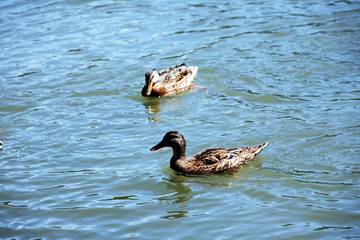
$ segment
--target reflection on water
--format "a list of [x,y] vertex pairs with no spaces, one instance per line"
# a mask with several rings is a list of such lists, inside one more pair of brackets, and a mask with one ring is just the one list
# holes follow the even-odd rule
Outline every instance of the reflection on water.
[[[204,92],[206,91],[205,88],[195,84],[193,89],[181,92],[180,94],[161,97],[142,97],[142,103],[146,108],[149,115],[149,122],[156,122],[167,121],[168,116],[172,116],[172,111],[176,111],[178,112],[183,109],[191,107],[194,103],[191,98],[186,98],[186,94],[192,94]],[[171,119],[177,121],[186,120],[182,118]],[[183,100],[185,96],[185,101]]]
[[114,201],[119,200],[138,200],[138,197],[135,195],[127,195],[129,196],[124,196],[114,197],[107,199],[102,199],[98,201],[112,201],[116,200]]
[[176,111],[181,109],[184,108],[184,102],[179,100],[181,100],[181,96],[164,96],[166,97],[156,98],[144,97],[147,101],[142,103],[146,108],[149,114],[149,121],[151,122],[164,121],[164,115],[171,114],[171,111]]
[[167,189],[171,190],[171,194],[167,196],[162,196],[157,199],[160,201],[172,201],[173,203],[180,204],[190,200],[193,198],[193,194],[191,189],[187,183],[188,181],[187,177],[185,177],[181,175],[170,169],[166,169],[166,172],[168,172],[170,176],[169,178],[163,178],[163,182],[165,185]]
[[167,211],[168,215],[161,217],[161,218],[169,220],[180,218],[189,217],[187,216],[188,212],[189,211]]
[[162,99],[158,98],[155,98],[157,99],[146,101],[148,102],[144,102],[143,104],[146,108],[148,111],[149,115],[151,115],[161,113],[162,109],[161,107]]

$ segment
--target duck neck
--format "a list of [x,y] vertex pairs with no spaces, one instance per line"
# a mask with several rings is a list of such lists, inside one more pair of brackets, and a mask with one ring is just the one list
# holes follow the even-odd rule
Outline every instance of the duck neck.
[[172,147],[173,151],[173,155],[171,159],[170,164],[171,168],[175,168],[176,164],[175,164],[177,160],[184,158],[186,158],[186,145],[183,145],[177,144],[173,146]]

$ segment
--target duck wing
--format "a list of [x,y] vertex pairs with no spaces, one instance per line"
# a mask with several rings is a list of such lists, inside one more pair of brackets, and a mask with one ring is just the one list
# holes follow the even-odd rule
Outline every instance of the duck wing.
[[228,149],[222,148],[211,148],[213,149],[208,149],[200,152],[193,156],[193,158],[205,165],[212,165],[222,161],[227,160],[231,158],[231,154],[229,150],[228,152]]
[[170,84],[178,82],[184,80],[185,78],[188,74],[189,73],[188,68],[185,63],[181,63],[183,64],[176,65],[166,69],[164,69],[159,72],[160,80],[163,84]]
[[187,67],[188,66],[184,63],[180,63],[182,64],[175,65],[171,67],[164,69],[159,72],[159,75],[167,74],[174,70],[178,69],[184,66],[186,69]]
[[[255,160],[257,156],[261,151],[268,143],[263,144],[255,147],[233,148],[214,148],[205,150],[198,153],[192,157],[192,165],[196,166],[198,173],[218,173],[228,171],[237,168],[246,163]],[[193,172],[195,169],[192,169]]]
[[243,153],[244,148],[233,148],[229,149],[223,148],[213,148],[202,151],[198,153],[192,158],[198,162],[202,164],[197,165],[205,171],[214,172],[224,172],[238,167],[243,164],[240,155],[242,151]]

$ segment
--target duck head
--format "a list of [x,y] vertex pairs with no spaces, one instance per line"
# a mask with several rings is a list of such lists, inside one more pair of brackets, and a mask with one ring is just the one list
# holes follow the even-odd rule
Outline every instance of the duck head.
[[149,96],[151,93],[153,86],[154,85],[159,81],[160,77],[158,72],[154,69],[150,69],[146,72],[145,76],[145,80],[146,84],[144,87],[142,92],[144,96]]
[[173,150],[173,158],[177,159],[186,156],[186,144],[185,140],[183,136],[180,132],[176,131],[171,131],[167,133],[166,133],[161,142],[159,143],[155,146],[150,149],[150,151],[155,151],[164,147],[171,147]]

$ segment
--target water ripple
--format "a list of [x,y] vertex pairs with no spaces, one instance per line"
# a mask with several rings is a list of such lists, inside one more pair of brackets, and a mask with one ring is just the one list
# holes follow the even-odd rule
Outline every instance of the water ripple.
[[[301,237],[311,239],[336,238],[358,238],[359,167],[359,117],[357,103],[359,99],[359,46],[359,2],[336,2],[267,1],[243,2],[194,2],[190,4],[177,1],[140,2],[136,1],[70,1],[26,2],[13,0],[0,2],[0,44],[2,48],[0,55],[0,140],[4,143],[0,164],[1,215],[9,217],[1,219],[1,238],[54,239],[71,237],[76,239],[121,238],[153,239],[157,238],[202,239],[209,238],[253,239],[258,237],[284,239]],[[148,150],[169,130],[179,130],[186,136],[189,155],[209,147],[237,147],[270,142],[257,160],[231,175],[203,176],[188,176],[175,173],[168,167],[172,152],[170,148],[155,153]],[[177,96],[152,99],[142,97],[140,91],[144,83],[144,72],[150,68],[161,69],[184,61],[189,65],[198,65],[199,69],[195,83],[201,87]]]

